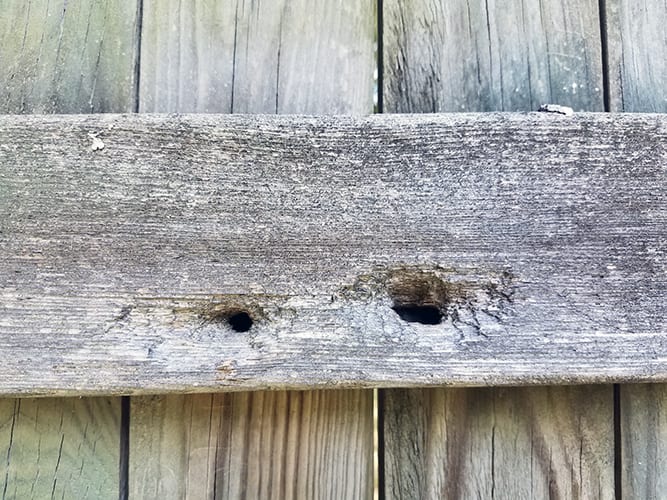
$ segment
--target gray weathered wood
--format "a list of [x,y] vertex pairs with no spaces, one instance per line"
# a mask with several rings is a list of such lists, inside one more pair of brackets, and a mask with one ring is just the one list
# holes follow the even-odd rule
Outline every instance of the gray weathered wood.
[[667,32],[665,28],[667,21],[667,7],[664,0],[604,0],[607,17],[606,27],[608,39],[610,94],[611,111],[648,112],[667,112]]
[[134,105],[138,2],[134,0],[113,0],[102,2],[90,2],[79,0],[52,2],[44,1],[0,0],[0,11],[0,113],[78,113],[132,111]]
[[384,95],[385,109],[390,112],[535,110],[543,103],[556,103],[572,107],[576,110],[603,111],[602,65],[598,0],[521,1],[429,0],[410,1],[384,0]]
[[614,498],[613,416],[608,400],[612,397],[612,387],[583,387],[514,388],[498,389],[415,389],[386,391],[385,405],[386,469],[387,498],[524,498],[528,499],[555,498]]
[[368,397],[368,391],[285,391],[207,395],[135,397],[132,408],[133,427],[141,431],[133,435],[130,457],[141,456],[147,463],[132,469],[130,496],[139,498],[370,498],[372,493],[372,398]]
[[621,385],[622,465],[622,498],[661,498],[667,489],[667,386],[663,384],[650,384],[646,385]]
[[[115,112],[132,111],[135,101],[135,67],[137,55],[138,2],[134,1],[114,0],[103,2],[68,1],[64,2],[1,0],[0,8],[0,113],[32,113]],[[0,400],[0,455],[4,458],[0,467],[0,490],[2,498],[119,498],[120,398],[82,399]],[[0,287],[0,309],[4,309],[4,282]],[[40,328],[41,318],[36,317],[33,324]],[[39,364],[42,353],[37,353],[34,363]],[[4,357],[14,357],[9,348]],[[6,266],[0,257],[0,269]]]
[[[667,11],[663,2],[649,0],[634,2],[619,0],[606,0],[609,59],[610,98],[612,110],[633,112],[644,111],[667,112],[667,92],[665,88],[667,77],[667,38],[664,27],[667,20]],[[621,460],[622,498],[662,498],[667,487],[667,386],[654,384],[648,385],[633,384],[620,386]]]
[[[667,338],[664,314],[667,116],[582,114],[572,117],[535,113],[372,117],[144,116],[1,117],[0,159],[1,344],[3,393],[66,393],[318,387],[367,385],[564,383],[623,380],[664,380],[667,367],[660,353]],[[403,320],[391,306],[429,306],[443,316],[441,325],[427,325]],[[250,331],[234,331],[227,319],[240,310],[255,318]],[[106,145],[94,152],[92,135]]]
[[[444,388],[425,391],[382,390],[385,449],[385,494],[387,498],[606,498],[613,497],[612,391],[609,386],[556,389],[552,388],[467,390]],[[475,111],[534,109],[548,101],[586,110],[603,110],[603,87],[597,2],[502,2],[430,1],[401,2],[385,0],[385,109],[392,111],[470,110]]]
[[118,499],[118,474],[119,452],[118,441],[120,417],[119,406],[114,398],[0,399],[0,454],[3,458],[0,467],[0,493],[3,498],[51,498]]
[[357,113],[371,111],[373,106],[373,35],[375,28],[374,1],[342,2],[323,0],[282,0],[262,3],[230,0],[189,2],[150,0],[144,2],[142,41],[140,108],[141,112],[172,112],[176,110],[196,112],[281,113],[300,111],[311,113]]
[[[211,2],[144,2],[141,109],[147,111],[190,112],[215,112],[366,113],[372,111],[374,25],[373,0],[357,2]],[[337,391],[312,393],[283,392],[232,395],[136,396],[132,398],[130,471],[131,495],[140,498],[366,498],[372,484],[372,391]]]

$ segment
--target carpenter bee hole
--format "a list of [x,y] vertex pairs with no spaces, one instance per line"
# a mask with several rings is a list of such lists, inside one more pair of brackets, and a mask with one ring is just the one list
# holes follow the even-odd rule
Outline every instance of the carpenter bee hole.
[[246,332],[250,330],[253,325],[253,319],[247,312],[243,311],[239,311],[233,313],[228,316],[227,321],[229,325],[234,331],[239,332]]
[[402,320],[408,322],[419,323],[427,325],[436,325],[441,323],[443,315],[438,307],[431,305],[405,304],[401,305],[394,305],[392,308]]
[[444,307],[447,303],[447,290],[445,285],[438,277],[422,273],[408,272],[399,273],[397,272],[389,284],[388,290],[392,303],[392,308],[403,321],[428,325],[436,325],[442,323]]

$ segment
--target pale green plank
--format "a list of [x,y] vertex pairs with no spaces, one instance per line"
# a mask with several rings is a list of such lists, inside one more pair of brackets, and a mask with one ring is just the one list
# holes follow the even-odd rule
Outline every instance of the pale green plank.
[[134,107],[137,23],[138,6],[136,0],[115,0],[90,2],[85,0],[49,1],[0,0],[0,59],[2,66],[0,73],[0,113],[79,113],[132,111]]
[[54,399],[0,399],[0,493],[3,498],[13,499],[46,498],[106,499],[118,498],[118,481],[120,406],[117,398],[58,398]]
[[[135,101],[135,67],[138,54],[138,3],[134,0],[111,0],[103,2],[32,0],[0,0],[0,113],[80,113],[133,111]],[[59,399],[0,399],[0,458],[0,490],[5,498],[118,498],[119,487],[120,398],[101,398]]]

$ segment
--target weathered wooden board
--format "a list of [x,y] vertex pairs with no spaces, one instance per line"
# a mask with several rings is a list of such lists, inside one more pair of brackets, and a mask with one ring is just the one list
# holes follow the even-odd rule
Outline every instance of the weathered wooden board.
[[393,112],[456,111],[531,111],[546,103],[556,103],[572,107],[576,110],[603,111],[602,65],[598,0],[522,1],[422,0],[416,1],[384,0],[384,96],[385,110]]
[[[612,391],[609,386],[582,387],[555,390],[550,388],[466,390],[445,388],[423,391],[381,390],[381,423],[385,444],[384,491],[386,498],[605,498],[614,497]],[[470,111],[531,110],[546,102],[556,102],[585,110],[603,110],[603,86],[598,10],[598,2],[516,2],[416,1],[405,3],[385,0],[384,102],[386,111],[466,110]],[[587,443],[584,455],[578,438],[584,432]],[[574,424],[572,418],[585,422],[585,430]]]
[[[667,17],[664,2],[650,1],[629,2],[620,0],[605,0],[609,54],[610,103],[612,110],[633,112],[644,111],[667,112],[667,93],[664,83],[667,79],[667,39],[664,28]],[[620,386],[620,421],[621,439],[619,468],[621,472],[622,498],[660,498],[667,489],[667,386],[654,384],[646,385],[633,384]]]
[[[612,407],[607,402],[612,396],[612,387],[579,387],[452,389],[414,389],[385,391],[386,498],[614,498],[614,460],[612,419]],[[610,422],[606,427],[599,429],[600,421]]]
[[111,398],[56,398],[52,399],[0,399],[0,453],[3,458],[0,468],[0,489],[2,498],[55,498],[118,499],[118,441],[120,417],[118,404]]
[[[114,0],[103,2],[68,1],[64,2],[1,0],[0,9],[0,113],[33,113],[121,112],[134,110],[138,27],[138,2]],[[0,453],[5,459],[0,467],[0,488],[2,498],[119,498],[120,398],[81,399],[0,400],[0,431],[2,438]],[[0,287],[2,296],[0,309],[4,309],[4,282]],[[9,349],[2,359],[15,357]],[[34,363],[39,364],[43,353],[38,353]],[[42,318],[35,317],[34,324],[38,326]],[[7,264],[0,257],[0,269]]]
[[[214,112],[367,113],[372,110],[374,26],[373,0],[357,2],[234,2],[200,1],[187,3],[144,1],[142,48],[141,109],[145,111],[188,112]],[[340,391],[312,393],[283,392],[230,395],[132,396],[130,472],[132,496],[170,498],[366,498],[372,484],[372,391]]]
[[663,0],[605,0],[606,28],[608,43],[610,98],[611,111],[650,112],[667,112],[667,88],[664,83],[667,79],[667,32],[665,28],[667,21],[667,8]]
[[[2,393],[95,393],[389,385],[554,383],[666,379],[664,352],[667,328],[664,315],[667,203],[666,115],[557,115],[537,113],[368,117],[144,116],[0,117],[0,195],[1,310]],[[234,320],[240,311],[254,319],[248,331]]]
[[141,467],[137,466],[131,475],[131,498],[370,498],[372,494],[372,442],[373,438],[372,401],[367,391],[338,391],[286,391],[182,396],[157,396],[133,398],[133,427],[142,430],[138,436],[133,434],[130,456],[138,455],[146,461]]
[[621,453],[622,457],[621,471],[622,475],[623,498],[661,498],[667,489],[667,386],[663,384],[650,384],[646,385],[621,385],[621,409],[622,441]]
[[229,0],[188,2],[152,0],[144,2],[140,90],[140,111],[145,112],[197,112],[282,113],[299,111],[311,113],[357,113],[371,111],[373,104],[373,35],[375,28],[374,1],[336,2],[325,0],[284,0],[260,3]]
[[90,2],[79,0],[61,2],[10,0],[0,0],[0,59],[2,66],[0,73],[0,110],[5,113],[78,113],[132,111],[135,94],[135,70],[138,52],[138,1],[114,0],[102,2]]

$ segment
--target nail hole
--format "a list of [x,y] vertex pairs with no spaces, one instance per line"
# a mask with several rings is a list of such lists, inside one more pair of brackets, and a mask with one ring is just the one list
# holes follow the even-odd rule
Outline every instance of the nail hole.
[[247,312],[241,311],[230,315],[227,320],[229,325],[234,331],[239,332],[246,332],[250,330],[253,324],[253,321],[251,317]]
[[431,305],[419,305],[412,304],[408,305],[396,305],[392,308],[399,316],[403,320],[407,322],[414,322],[429,325],[436,325],[442,323],[442,313],[438,307]]

